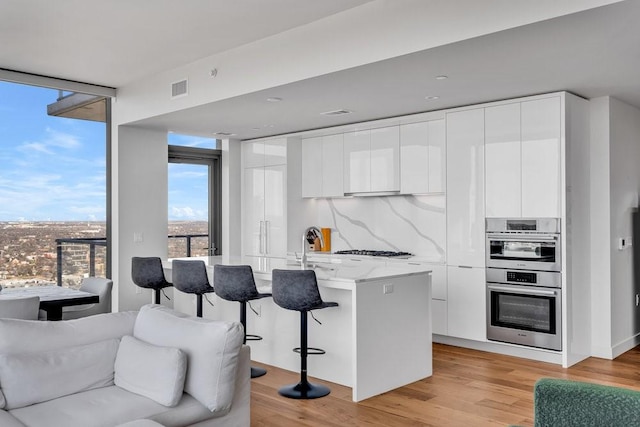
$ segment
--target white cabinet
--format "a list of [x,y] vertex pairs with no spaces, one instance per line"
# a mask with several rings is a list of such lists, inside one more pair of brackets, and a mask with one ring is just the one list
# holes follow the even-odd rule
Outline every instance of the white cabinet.
[[371,159],[370,182],[370,191],[374,192],[381,191],[400,191],[399,164],[400,155],[399,148],[399,126],[390,127],[374,129],[371,130],[370,147]]
[[340,197],[344,196],[343,181],[343,134],[302,139],[302,197]]
[[286,195],[285,191],[286,181],[286,166],[272,166],[249,168],[244,168],[243,208],[243,251],[245,255],[264,255],[280,257],[286,257],[286,230],[285,217]]
[[314,137],[301,140],[302,165],[301,169],[302,173],[302,197],[322,197],[322,172],[323,168],[322,159],[322,154],[323,150],[322,143],[322,137]]
[[425,122],[413,123],[400,126],[400,184],[400,193],[405,194],[444,192],[445,184],[445,132],[444,119]]
[[523,217],[561,217],[560,201],[562,192],[561,183],[560,145],[561,135],[561,101],[559,97],[541,99],[522,102],[522,213]]
[[489,107],[485,109],[486,121],[485,161],[486,181],[486,217],[560,217],[561,179],[560,151],[561,129],[561,104],[560,97],[553,97]]
[[447,150],[446,166],[447,182],[447,264],[457,266],[485,267],[485,236],[484,187],[484,108],[475,109],[455,112],[446,114]]
[[285,137],[271,140],[251,142],[246,142],[242,143],[242,160],[244,168],[251,167],[256,167],[278,165],[285,165],[287,161],[286,151],[287,149]]
[[242,191],[242,250],[244,255],[265,255],[282,257],[286,256],[286,146],[286,139],[243,143],[242,152],[244,169]]
[[399,164],[399,126],[344,133],[344,193],[400,191]]
[[485,108],[485,174],[486,196],[486,217],[520,217],[522,213],[521,204],[521,178],[520,103],[515,103]]
[[485,270],[480,268],[447,267],[448,280],[447,311],[447,332],[449,336],[479,341],[486,341],[486,295]]

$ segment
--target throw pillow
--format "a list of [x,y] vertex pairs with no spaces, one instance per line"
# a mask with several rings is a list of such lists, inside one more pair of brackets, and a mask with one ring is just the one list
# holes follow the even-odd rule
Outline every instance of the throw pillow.
[[149,398],[165,406],[172,407],[178,404],[182,396],[187,368],[187,361],[185,353],[179,349],[155,346],[139,340],[131,336],[124,336],[121,341],[115,361],[115,385],[129,391]]
[[216,321],[189,316],[159,305],[150,304],[141,308],[134,326],[134,337],[154,345],[181,349],[186,353],[188,366],[184,390],[214,413],[224,414],[230,410],[235,388],[235,383],[238,361],[238,355],[243,342],[243,326],[237,322]]
[[6,410],[14,409],[91,389],[113,385],[114,375],[114,365],[120,339],[111,339],[95,343],[38,353],[24,353],[4,354],[0,355],[0,381],[6,402]]

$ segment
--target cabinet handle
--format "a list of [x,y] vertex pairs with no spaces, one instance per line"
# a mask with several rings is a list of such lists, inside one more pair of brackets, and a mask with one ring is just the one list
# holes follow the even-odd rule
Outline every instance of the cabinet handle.
[[418,266],[422,264],[415,262],[414,262],[408,262],[408,265],[416,265]]
[[263,239],[264,233],[264,221],[259,221],[259,254],[263,255],[264,253],[264,237]]
[[472,266],[462,265],[457,266],[460,268],[470,269],[474,268]]

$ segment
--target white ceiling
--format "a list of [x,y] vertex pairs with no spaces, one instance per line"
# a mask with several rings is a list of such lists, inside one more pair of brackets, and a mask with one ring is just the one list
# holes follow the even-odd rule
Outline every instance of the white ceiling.
[[[636,23],[640,15],[640,0],[628,0],[606,6],[322,76],[141,121],[142,126],[190,134],[210,136],[215,130],[236,133],[235,138],[246,139],[287,133],[552,91],[566,90],[587,98],[610,95],[640,108],[640,26]],[[59,36],[52,23],[43,23],[49,34],[46,42],[16,27],[13,31],[4,26],[18,20],[15,10],[31,9],[32,4],[53,8],[50,4],[81,8],[84,3],[92,4],[92,12],[108,21],[125,0],[106,1],[70,0],[51,2],[47,0],[3,0],[0,4],[0,38],[5,39],[5,31],[13,37],[20,33],[28,40],[18,40],[16,48],[0,44],[0,67],[113,86],[214,53],[321,17],[366,2],[342,0],[269,0],[269,8],[264,9],[265,0],[242,1],[194,0],[183,2],[168,0],[127,1],[126,10],[137,4],[125,19],[117,19],[112,29],[123,24],[122,31],[100,32],[98,27],[81,23],[92,36],[81,43],[82,51],[113,39],[114,46],[127,41],[131,44],[124,57],[117,49],[95,52],[93,60],[99,61],[98,72],[69,39],[73,34],[70,30]],[[157,32],[157,22],[131,32],[127,23],[151,22],[155,19],[168,19],[164,14],[147,12],[141,5],[149,2],[159,9],[175,9],[188,4],[197,14],[176,11],[169,19],[182,24],[182,32]],[[20,46],[26,50],[47,51],[37,43],[61,47],[58,53],[71,62],[59,61],[53,53],[37,60],[21,52]],[[218,22],[213,16],[223,2],[225,7],[247,15]],[[238,32],[228,39],[216,40],[207,25],[219,29],[223,25]],[[322,116],[318,113],[340,108],[352,110],[353,114],[335,117]],[[71,26],[77,25],[76,14],[59,16]],[[268,27],[261,24],[260,16],[273,18]],[[281,97],[283,102],[273,103],[265,101],[269,97]],[[295,13],[289,10],[302,2],[306,5]],[[439,73],[449,75],[447,80],[434,80]],[[429,95],[440,96],[434,101],[424,100]],[[10,18],[5,17],[5,9],[15,14]],[[201,26],[187,25],[191,18]],[[190,44],[192,37],[203,42]]]
[[186,64],[202,58],[312,22],[328,16],[366,3],[370,0],[133,0],[1,0],[0,6],[0,68],[36,74],[116,88],[149,75]]

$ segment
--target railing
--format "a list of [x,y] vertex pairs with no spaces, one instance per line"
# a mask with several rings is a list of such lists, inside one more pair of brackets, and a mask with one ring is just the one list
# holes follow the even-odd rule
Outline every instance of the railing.
[[[89,276],[95,276],[96,272],[96,246],[106,247],[107,243],[106,238],[102,237],[97,238],[60,238],[55,240],[56,244],[56,256],[57,274],[56,278],[58,286],[62,286],[63,266],[63,261],[64,257],[63,248],[64,244],[81,245],[89,245]],[[169,235],[168,239],[186,239],[186,257],[192,257],[192,238],[199,238],[208,237],[208,234],[180,234],[178,235]]]
[[197,238],[208,237],[208,234],[181,234],[179,235],[169,235],[168,237],[169,239],[176,238],[186,238],[186,256],[191,258],[192,254],[192,249],[191,251],[192,245],[191,246],[192,240],[192,238]]

